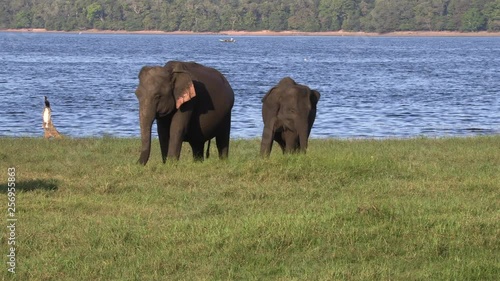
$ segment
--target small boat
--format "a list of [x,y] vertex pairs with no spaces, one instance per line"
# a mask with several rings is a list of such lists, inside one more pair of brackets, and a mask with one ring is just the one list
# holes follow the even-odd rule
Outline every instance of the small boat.
[[220,43],[221,42],[233,43],[237,41],[236,40],[232,38],[228,38],[230,39],[219,39]]

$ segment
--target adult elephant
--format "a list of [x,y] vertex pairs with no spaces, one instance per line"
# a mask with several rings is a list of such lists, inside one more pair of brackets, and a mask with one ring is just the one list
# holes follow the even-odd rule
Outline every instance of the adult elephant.
[[279,144],[283,153],[296,152],[298,151],[305,152],[308,145],[308,138],[316,116],[316,105],[320,98],[320,94],[317,90],[312,90],[308,87],[297,83],[290,77],[285,77],[275,86],[269,90],[262,100],[263,104],[262,113],[264,123],[264,127],[261,144],[261,156],[269,156],[271,152],[273,140]]
[[194,159],[203,161],[203,151],[205,142],[215,137],[220,158],[226,158],[228,154],[231,122],[231,112],[234,102],[234,93],[226,78],[218,70],[192,62],[171,61],[162,66],[144,66],[139,73],[139,84],[135,93],[139,101],[139,106],[142,149],[138,163],[145,165],[149,158],[151,146],[151,131],[152,123],[156,118],[158,134],[163,162],[165,163],[168,158],[179,159],[183,140],[188,142],[192,148]]

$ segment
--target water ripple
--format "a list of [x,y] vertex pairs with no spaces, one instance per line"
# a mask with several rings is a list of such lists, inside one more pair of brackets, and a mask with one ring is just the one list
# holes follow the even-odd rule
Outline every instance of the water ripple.
[[138,82],[137,75],[143,65],[161,65],[170,60],[183,60],[196,61],[216,68],[226,75],[235,92],[236,99],[233,111],[231,137],[236,138],[259,138],[262,132],[261,97],[284,76],[291,76],[297,81],[320,91],[321,97],[312,136],[318,138],[374,138],[428,136],[462,136],[500,133],[500,38],[402,38],[328,37],[242,37],[234,44],[221,44],[216,36],[159,36],[83,34],[31,34],[27,36],[14,36],[9,33],[0,33],[0,97],[5,110],[0,113],[0,136],[42,136],[41,117],[44,95],[48,95],[52,103],[54,123],[63,134],[75,137],[111,135],[121,137],[139,137],[138,104],[134,92]]

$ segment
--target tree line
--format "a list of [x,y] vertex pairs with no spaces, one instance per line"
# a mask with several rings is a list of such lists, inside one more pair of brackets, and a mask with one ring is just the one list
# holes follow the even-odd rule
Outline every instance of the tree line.
[[0,0],[0,28],[44,28],[48,30],[63,30],[68,31],[92,29],[107,30],[126,30],[130,31],[143,30],[213,32],[227,30],[242,30],[246,31],[269,30],[275,31],[294,30],[310,32],[321,31],[361,31],[382,33],[396,31],[462,31],[467,32],[486,31],[500,31],[500,0],[271,0],[111,0]]

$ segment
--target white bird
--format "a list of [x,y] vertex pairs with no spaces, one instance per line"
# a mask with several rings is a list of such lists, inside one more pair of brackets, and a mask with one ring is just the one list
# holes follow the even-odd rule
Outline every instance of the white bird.
[[51,112],[50,103],[47,98],[48,97],[44,96],[45,100],[45,105],[42,116],[43,120],[43,128],[49,128],[49,125],[51,121]]
[[46,96],[44,96],[45,102],[45,106],[42,115],[43,122],[42,126],[44,130],[44,137],[47,138],[52,138],[50,137],[59,138],[63,138],[54,126],[51,119],[51,111],[50,104]]

